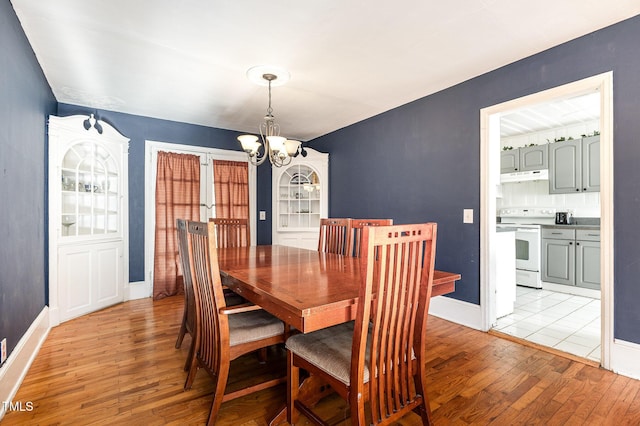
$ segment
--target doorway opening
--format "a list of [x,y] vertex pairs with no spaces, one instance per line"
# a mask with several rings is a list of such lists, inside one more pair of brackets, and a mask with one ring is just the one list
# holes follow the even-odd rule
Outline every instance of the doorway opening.
[[[609,370],[610,353],[613,337],[613,172],[612,72],[599,75],[489,107],[481,110],[481,301],[484,329],[488,330],[497,325],[496,286],[498,276],[499,242],[496,224],[499,206],[498,197],[503,196],[500,176],[501,138],[501,120],[516,111],[573,98],[578,98],[592,94],[599,103],[599,116],[598,121],[600,168],[599,172],[600,190],[599,194],[591,197],[599,197],[600,255],[600,300],[596,302],[600,311],[600,364]],[[537,206],[545,217],[553,223],[551,211],[555,214],[554,206]],[[529,297],[540,296],[541,293],[532,293]],[[522,295],[529,293],[523,286]]]

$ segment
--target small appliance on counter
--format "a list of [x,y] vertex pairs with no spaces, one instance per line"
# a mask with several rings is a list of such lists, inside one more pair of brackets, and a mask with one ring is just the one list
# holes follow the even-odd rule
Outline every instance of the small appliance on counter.
[[572,214],[568,212],[556,212],[555,219],[555,224],[559,224],[568,225],[572,223]]

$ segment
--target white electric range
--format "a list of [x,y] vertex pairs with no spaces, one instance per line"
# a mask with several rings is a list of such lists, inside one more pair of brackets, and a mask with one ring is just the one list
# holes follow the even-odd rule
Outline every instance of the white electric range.
[[555,208],[534,208],[520,207],[518,208],[511,208],[499,209],[498,214],[500,221],[497,225],[498,228],[514,228],[516,232],[515,234],[516,248],[516,284],[529,287],[538,288],[542,288],[541,273],[541,226],[545,224],[555,224]]

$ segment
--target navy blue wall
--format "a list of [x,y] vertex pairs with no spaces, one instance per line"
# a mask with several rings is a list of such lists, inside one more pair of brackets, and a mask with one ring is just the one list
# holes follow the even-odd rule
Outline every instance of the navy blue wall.
[[[461,272],[464,277],[453,297],[473,303],[479,303],[479,132],[479,110],[484,107],[610,70],[614,70],[615,276],[615,337],[640,344],[640,287],[636,283],[640,270],[640,249],[635,215],[640,209],[640,107],[640,17],[632,19],[539,54],[315,140],[311,145],[317,149],[331,154],[330,187],[330,215],[335,216],[393,217],[398,223],[432,220],[439,223],[437,268]],[[129,162],[130,281],[142,281],[144,277],[144,139],[237,150],[236,132],[67,105],[57,105],[9,2],[0,2],[0,236],[0,337],[7,336],[11,351],[46,302],[47,274],[46,255],[46,119],[49,114],[66,115],[95,113],[131,139]],[[265,164],[258,169],[258,208],[271,217],[271,169]],[[258,244],[271,242],[271,224],[269,220],[258,223]],[[463,208],[473,208],[476,213],[473,225],[462,224]]]
[[[421,221],[437,221],[439,226],[436,266],[440,269],[460,272],[463,277],[452,297],[477,304],[480,300],[479,267],[480,150],[479,115],[482,108],[604,72],[614,70],[614,113],[615,297],[614,333],[616,338],[640,344],[640,286],[638,282],[640,275],[640,229],[637,225],[637,213],[640,209],[640,54],[640,16],[631,19],[525,59],[312,141],[312,147],[331,154],[330,187],[330,215],[353,217],[393,217],[397,224]],[[474,208],[474,224],[462,224],[463,208]]]
[[46,115],[55,112],[56,104],[55,99],[46,81],[10,3],[3,0],[0,4],[0,339],[6,337],[9,352],[13,351],[17,343],[44,307],[47,288],[47,276],[45,247],[47,243],[45,190],[46,166]]
[[[120,133],[129,138],[129,243],[129,281],[134,282],[144,280],[144,237],[145,165],[144,161],[145,147],[145,140],[149,140],[188,145],[192,145],[240,151],[240,146],[236,139],[238,132],[145,117],[88,108],[64,104],[59,104],[58,115],[63,116],[79,114],[86,115],[94,113],[97,118],[114,126]],[[270,210],[271,178],[269,165],[264,165],[258,168],[258,210]],[[262,221],[258,223],[258,244],[269,244],[271,240],[270,222]]]

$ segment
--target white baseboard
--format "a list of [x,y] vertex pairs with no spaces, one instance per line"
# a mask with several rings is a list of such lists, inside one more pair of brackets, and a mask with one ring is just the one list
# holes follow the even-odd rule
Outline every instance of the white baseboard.
[[479,305],[474,304],[443,296],[438,296],[431,299],[429,307],[429,314],[446,320],[479,330],[482,330],[482,311]]
[[132,282],[127,285],[125,289],[125,293],[124,298],[125,301],[146,298],[150,297],[151,295],[150,289],[148,287],[146,281],[140,282]]
[[640,363],[637,362],[640,358],[640,345],[634,343],[623,341],[615,338],[611,348],[610,367],[613,372],[635,379],[640,379]]
[[[50,328],[48,307],[45,306],[15,347],[0,370],[0,420],[4,417],[5,413],[6,405],[13,400],[17,392],[40,348],[48,335]],[[22,401],[24,406],[27,401]]]

